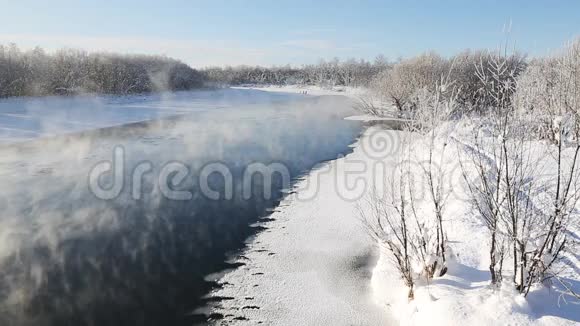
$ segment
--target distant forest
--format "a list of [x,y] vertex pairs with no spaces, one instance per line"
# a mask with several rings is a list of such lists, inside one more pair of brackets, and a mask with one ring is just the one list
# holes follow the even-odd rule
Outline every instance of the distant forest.
[[263,85],[314,85],[331,87],[336,86],[367,87],[381,72],[386,70],[391,66],[385,57],[379,56],[372,62],[362,60],[350,59],[343,61],[336,58],[330,61],[321,60],[318,64],[303,65],[299,68],[288,66],[267,68],[263,67],[242,66],[221,68],[222,67],[215,67],[203,69],[208,81],[223,85],[242,85],[246,84]]
[[178,60],[162,56],[140,55],[125,55],[109,53],[90,53],[84,50],[62,49],[50,54],[38,47],[31,50],[23,51],[14,44],[0,46],[0,97],[90,94],[127,94],[187,90],[205,87],[225,87],[233,85],[305,85],[367,87],[379,74],[390,66],[386,59],[380,56],[373,62],[352,59],[344,61],[336,59],[329,61],[321,61],[317,64],[294,67],[287,66],[266,68],[245,66],[229,67],[213,67],[197,70]]
[[12,44],[7,46],[0,45],[0,97],[58,95],[63,95],[87,93],[110,94],[124,94],[171,90],[187,90],[204,86],[204,74],[179,61],[162,56],[124,55],[104,53],[90,53],[80,50],[63,49],[49,55],[39,47],[29,51],[21,51],[16,45]]
[[[382,98],[391,102],[400,110],[418,105],[418,90],[428,89],[439,83],[442,76],[453,81],[452,89],[462,89],[460,103],[472,106],[484,106],[489,103],[481,103],[481,86],[476,73],[477,66],[488,70],[493,63],[493,57],[486,51],[465,51],[447,59],[431,52],[412,58],[389,61],[381,55],[372,61],[351,59],[343,61],[336,59],[298,67],[286,66],[270,67],[248,66],[226,67],[210,67],[197,70],[180,61],[162,56],[140,55],[125,55],[106,53],[91,53],[81,50],[64,49],[49,54],[40,48],[24,51],[12,44],[7,46],[0,45],[0,97],[89,94],[125,94],[187,90],[205,87],[224,87],[236,85],[314,85],[331,88],[337,86],[364,87],[372,90]],[[528,63],[524,55],[514,54],[507,62],[515,75],[506,76],[507,80],[516,78],[526,67]]]

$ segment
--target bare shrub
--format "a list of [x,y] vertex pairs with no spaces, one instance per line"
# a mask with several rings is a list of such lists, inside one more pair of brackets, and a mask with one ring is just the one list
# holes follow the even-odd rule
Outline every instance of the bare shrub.
[[548,208],[543,210],[541,223],[542,229],[528,255],[526,270],[521,272],[519,290],[527,294],[533,284],[552,278],[559,279],[553,264],[560,259],[567,247],[573,248],[574,239],[569,237],[568,231],[577,217],[575,209],[579,196],[578,156],[580,151],[580,118],[580,39],[567,46],[561,53],[549,58],[536,60],[520,79],[518,89],[514,101],[518,113],[526,126],[534,125],[529,121],[537,121],[536,137],[549,140],[554,145],[546,147],[547,155],[555,165],[555,179],[542,180],[541,186],[545,197],[544,204]]
[[[471,111],[480,111],[485,109],[492,104],[488,95],[489,87],[498,87],[502,83],[510,83],[520,75],[526,68],[527,64],[524,55],[517,53],[508,54],[485,50],[466,50],[449,59],[453,68],[450,73],[450,77],[454,82],[453,86],[457,94],[456,101],[464,110]],[[493,84],[483,81],[481,77],[488,75],[488,71],[495,71],[497,77]],[[499,56],[501,56],[501,67],[499,67]]]
[[[410,159],[410,133],[406,132],[401,134],[404,139],[404,146],[395,176],[384,181],[387,187],[384,192],[379,193],[376,189],[367,199],[364,205],[359,205],[359,214],[368,231],[377,241],[385,246],[390,253],[395,267],[408,290],[408,300],[414,299],[414,288],[419,278],[431,279],[437,271],[438,263],[435,253],[438,247],[433,240],[433,234],[429,228],[427,222],[417,213],[413,173],[414,162]],[[421,267],[417,271],[416,267]]]
[[[388,249],[393,258],[394,264],[404,282],[409,289],[409,299],[414,298],[413,290],[418,278],[421,277],[428,281],[437,276],[443,276],[447,271],[446,261],[447,237],[444,226],[444,209],[449,192],[443,187],[446,174],[443,165],[446,144],[439,150],[435,141],[445,139],[437,129],[443,122],[448,120],[456,108],[452,97],[445,92],[452,90],[446,78],[441,78],[431,92],[425,89],[423,93],[418,95],[418,107],[414,112],[414,122],[407,125],[404,131],[400,133],[402,140],[400,159],[397,165],[396,176],[385,181],[387,188],[384,193],[374,192],[368,199],[366,205],[367,209],[360,209],[360,215],[367,228],[374,237]],[[426,159],[418,158],[414,152],[414,145],[423,146],[423,141],[427,141],[428,153]],[[435,214],[419,211],[420,200],[425,200]],[[423,187],[427,188],[429,197],[420,199],[415,196]],[[413,270],[412,266],[420,266],[420,270]],[[434,157],[438,149],[440,155]],[[415,180],[418,175],[422,180]]]
[[396,108],[399,112],[410,111],[414,110],[418,106],[416,95],[419,90],[425,89],[432,90],[446,70],[447,66],[447,61],[434,53],[428,53],[417,57],[401,61],[395,64],[391,69],[384,71],[378,75],[372,85],[373,91],[384,99],[390,101]]
[[[492,284],[501,281],[505,245],[509,246],[513,272],[512,281],[521,293],[527,294],[533,285],[541,282],[553,272],[552,267],[568,241],[566,231],[578,199],[578,184],[577,161],[580,149],[578,143],[573,144],[572,153],[568,153],[568,160],[563,159],[566,146],[562,127],[556,130],[557,148],[548,146],[543,148],[532,142],[535,138],[530,132],[529,120],[522,109],[516,109],[519,100],[512,101],[512,96],[517,86],[515,79],[504,77],[516,75],[509,68],[508,56],[497,54],[488,67],[478,67],[478,77],[484,85],[485,102],[490,104],[485,116],[477,119],[479,126],[474,135],[473,145],[467,150],[470,161],[476,172],[471,180],[465,172],[474,206],[482,217],[490,233],[490,269]],[[544,164],[552,164],[556,164],[556,179],[542,177],[540,172],[545,168]],[[544,161],[541,150],[548,150],[555,161]]]

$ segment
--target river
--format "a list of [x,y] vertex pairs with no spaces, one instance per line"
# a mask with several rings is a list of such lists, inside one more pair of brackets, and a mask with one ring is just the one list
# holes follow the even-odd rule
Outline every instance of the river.
[[294,183],[318,164],[347,153],[360,132],[360,124],[343,118],[353,114],[351,102],[340,96],[312,97],[247,90],[218,90],[132,96],[19,98],[0,101],[0,282],[0,325],[190,325],[205,318],[192,312],[207,303],[201,298],[217,285],[206,276],[238,266],[227,262],[228,255],[243,248],[246,239],[261,230],[252,223],[267,218]]

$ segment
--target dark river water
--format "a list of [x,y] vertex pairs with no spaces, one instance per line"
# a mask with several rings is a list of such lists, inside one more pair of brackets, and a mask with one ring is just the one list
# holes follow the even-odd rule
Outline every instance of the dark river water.
[[[261,230],[251,224],[267,217],[294,180],[301,177],[317,164],[346,153],[360,132],[360,124],[342,119],[352,114],[351,103],[343,97],[305,97],[273,95],[255,91],[221,91],[217,97],[209,93],[182,93],[171,97],[109,98],[85,106],[87,99],[13,100],[0,103],[0,113],[7,113],[0,121],[7,140],[0,149],[0,325],[190,325],[204,321],[205,317],[194,313],[195,308],[205,305],[203,298],[215,285],[206,275],[235,267],[227,263],[228,255],[242,248],[246,239]],[[42,108],[58,107],[58,120]],[[139,113],[123,113],[123,118],[116,117],[115,108]],[[89,123],[109,128],[87,131]],[[149,122],[135,122],[155,118]]]

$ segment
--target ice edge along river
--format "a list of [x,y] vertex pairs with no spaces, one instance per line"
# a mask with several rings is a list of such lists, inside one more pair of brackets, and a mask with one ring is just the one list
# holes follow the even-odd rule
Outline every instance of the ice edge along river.
[[[344,182],[354,182],[346,174],[359,162],[372,161],[360,144],[370,135],[368,129],[353,146],[355,150],[346,156],[320,165],[296,184],[291,195],[287,196],[262,226],[267,229],[249,240],[247,248],[231,258],[236,262],[245,264],[225,275],[218,281],[223,287],[211,293],[211,297],[220,299],[211,311],[215,316],[224,318],[216,320],[217,324],[241,323],[247,324],[300,325],[386,325],[398,323],[389,315],[388,310],[378,306],[374,300],[371,285],[371,277],[379,255],[375,240],[370,237],[357,217],[358,198],[348,198],[349,192]],[[356,173],[359,182],[364,179],[367,184],[375,178],[370,168],[362,174]],[[396,160],[387,157],[380,160],[387,165]]]

